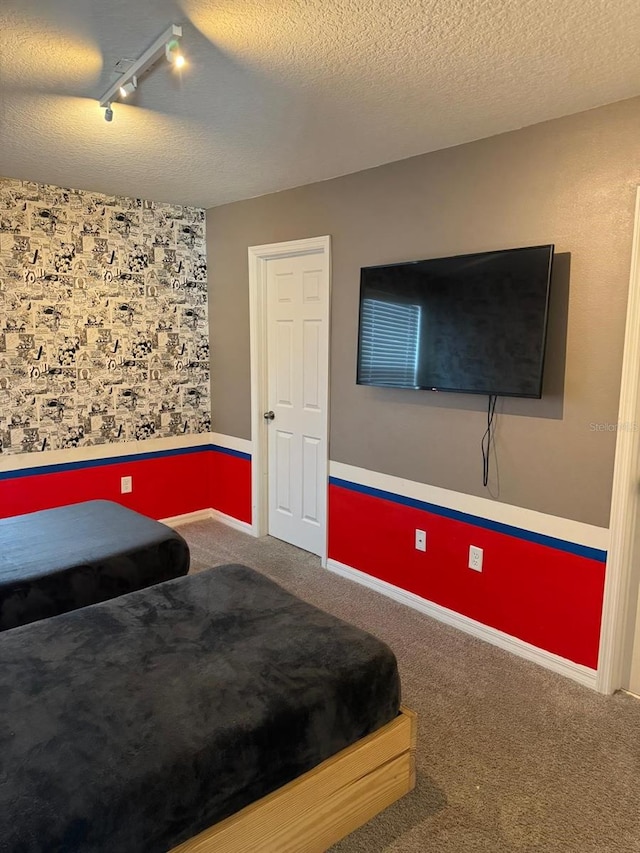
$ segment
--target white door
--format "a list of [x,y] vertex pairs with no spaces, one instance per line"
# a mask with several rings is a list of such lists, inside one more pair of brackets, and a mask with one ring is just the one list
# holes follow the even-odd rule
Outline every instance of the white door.
[[328,405],[329,311],[329,253],[325,250],[266,259],[265,289],[266,391],[262,399],[266,401],[262,428],[266,430],[268,515],[267,528],[269,534],[318,555],[324,555],[326,544],[326,524]]

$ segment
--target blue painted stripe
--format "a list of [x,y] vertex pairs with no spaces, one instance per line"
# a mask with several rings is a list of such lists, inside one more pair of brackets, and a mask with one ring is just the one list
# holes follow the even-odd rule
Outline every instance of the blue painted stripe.
[[251,461],[251,454],[245,452],[223,447],[224,446],[217,445],[208,445],[207,448],[224,454]]
[[34,476],[58,473],[67,471],[89,469],[123,463],[136,462],[175,456],[211,451],[220,452],[240,458],[251,460],[251,455],[246,453],[212,444],[205,444],[196,446],[159,450],[135,454],[125,455],[88,460],[84,460],[31,467],[9,471],[0,472],[0,481],[16,479]]
[[469,524],[506,535],[514,537],[601,562],[606,562],[607,556],[606,551],[582,545],[469,514],[394,493],[358,484],[331,476],[328,481],[333,485],[346,489],[414,508],[457,521]]

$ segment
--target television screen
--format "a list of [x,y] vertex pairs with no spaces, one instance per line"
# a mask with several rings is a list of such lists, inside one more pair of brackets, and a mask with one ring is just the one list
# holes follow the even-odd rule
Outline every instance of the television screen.
[[538,398],[541,394],[553,244],[380,266],[361,268],[361,278],[357,384]]

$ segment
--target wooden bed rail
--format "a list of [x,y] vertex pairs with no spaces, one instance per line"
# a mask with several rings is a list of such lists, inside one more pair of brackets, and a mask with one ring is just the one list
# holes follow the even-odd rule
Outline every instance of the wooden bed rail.
[[352,745],[286,785],[174,848],[170,853],[308,853],[323,853],[332,845],[368,821],[415,786],[415,753],[417,730],[417,717],[410,709],[402,707],[399,716],[382,728]]

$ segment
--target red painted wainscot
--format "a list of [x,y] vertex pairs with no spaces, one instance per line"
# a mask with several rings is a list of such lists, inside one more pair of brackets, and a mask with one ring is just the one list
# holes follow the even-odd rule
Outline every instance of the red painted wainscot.
[[251,458],[248,454],[214,446],[210,462],[211,494],[211,501],[209,506],[231,517],[250,524],[252,520],[252,494],[251,471]]
[[[96,460],[65,463],[0,473],[0,518],[92,499],[112,500],[156,519],[173,517],[209,508],[213,508],[244,521],[251,521],[251,464],[249,455],[210,445],[159,451]],[[133,490],[128,494],[120,494],[120,482],[122,476],[132,476]]]
[[[453,611],[574,662],[595,669],[597,664],[604,583],[606,553],[398,496],[331,478],[329,493],[329,557]],[[482,574],[468,569],[468,554],[471,543],[484,549],[484,564]],[[416,528],[427,530],[427,553],[414,550],[414,532]]]

